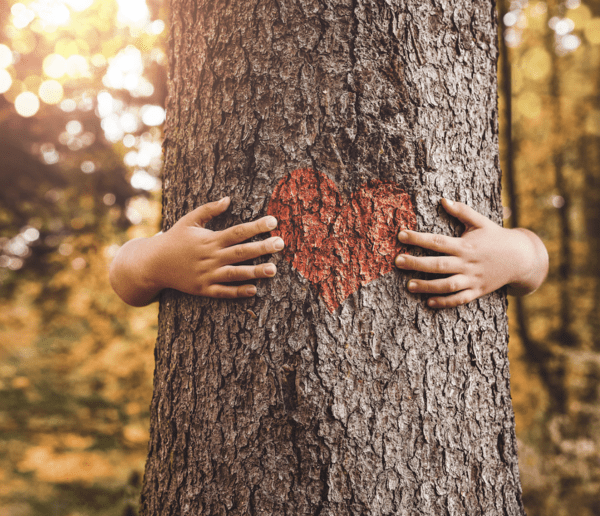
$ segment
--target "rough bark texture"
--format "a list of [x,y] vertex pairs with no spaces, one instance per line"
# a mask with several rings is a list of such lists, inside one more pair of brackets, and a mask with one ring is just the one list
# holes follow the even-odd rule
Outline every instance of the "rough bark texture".
[[[166,291],[161,299],[150,443],[142,500],[143,515],[290,514],[522,515],[522,508],[510,391],[504,294],[496,293],[457,309],[433,311],[403,287],[409,275],[394,270],[361,286],[332,311],[316,287],[279,255],[277,279],[259,282],[257,298],[240,302],[214,301]],[[340,191],[336,203],[345,203],[368,182],[395,184],[411,197],[418,229],[456,235],[461,229],[439,209],[440,196],[463,200],[498,222],[500,207],[496,86],[496,12],[490,0],[244,0],[172,0],[170,90],[165,144],[164,229],[194,207],[227,194],[232,197],[232,210],[214,225],[214,229],[264,216],[277,184],[296,169],[322,172]]]

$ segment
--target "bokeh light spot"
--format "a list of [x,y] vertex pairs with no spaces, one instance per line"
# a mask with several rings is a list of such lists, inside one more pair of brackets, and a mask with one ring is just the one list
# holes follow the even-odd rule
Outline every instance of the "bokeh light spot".
[[39,239],[40,235],[40,231],[35,228],[31,227],[24,231],[22,236],[25,240],[29,242],[33,242]]
[[556,22],[554,28],[556,34],[562,36],[567,34],[574,29],[574,21],[568,18],[563,18]]
[[63,256],[69,256],[73,251],[73,247],[71,244],[67,243],[61,243],[58,249],[59,254]]
[[34,93],[30,92],[23,92],[16,97],[15,104],[15,108],[18,114],[24,117],[30,117],[35,115],[38,111],[40,107],[39,99]]
[[131,134],[127,134],[123,139],[123,145],[128,148],[130,148],[134,146],[136,142],[136,137]]
[[154,105],[145,105],[142,109],[142,122],[148,126],[157,126],[163,123],[165,119],[165,113],[164,109],[160,106]]
[[156,21],[152,22],[150,26],[151,28],[150,30],[152,34],[157,35],[161,34],[164,30],[165,28],[165,23],[161,20],[154,20]]
[[58,104],[62,100],[64,93],[62,85],[58,81],[54,80],[48,80],[43,82],[40,86],[39,91],[39,95],[42,100],[46,103],[51,105]]
[[67,67],[67,63],[66,59],[62,56],[58,54],[50,54],[44,59],[43,64],[43,70],[46,75],[54,79],[57,79],[61,77],[66,73]]
[[87,61],[83,56],[76,54],[70,56],[66,61],[66,71],[69,76],[73,78],[87,77],[89,74],[89,69]]
[[89,174],[93,173],[96,169],[96,168],[95,164],[91,161],[87,160],[82,163],[80,169],[81,167],[82,172]]
[[15,3],[11,8],[11,13],[13,16],[13,24],[16,28],[21,29],[25,28],[35,17],[35,12],[23,4],[21,3]]
[[75,270],[81,270],[85,268],[87,264],[86,260],[82,257],[78,257],[71,261],[72,268]]
[[4,69],[0,69],[0,93],[4,93],[9,90],[12,84],[12,78],[9,73],[5,70]]
[[564,36],[561,40],[561,45],[563,49],[570,52],[575,50],[581,45],[581,40],[576,35],[571,34]]
[[103,196],[103,200],[104,204],[108,206],[112,206],[115,204],[116,200],[116,196],[112,193],[108,193]]
[[136,170],[132,176],[130,182],[133,188],[149,191],[155,190],[159,187],[160,183],[158,179],[149,174],[143,170]]
[[5,68],[11,65],[13,61],[13,55],[11,49],[7,46],[3,44],[0,44],[0,68]]
[[61,102],[60,107],[64,112],[72,112],[76,109],[77,105],[75,101],[72,99],[66,99]]
[[82,123],[76,120],[70,120],[66,125],[66,131],[71,135],[76,135],[82,132],[83,128]]
[[149,11],[145,0],[117,0],[119,8],[117,16],[117,21],[124,25],[143,26],[149,20]]

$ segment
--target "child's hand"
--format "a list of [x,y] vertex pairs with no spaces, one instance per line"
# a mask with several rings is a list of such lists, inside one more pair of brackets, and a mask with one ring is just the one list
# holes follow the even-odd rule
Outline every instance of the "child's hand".
[[548,269],[548,256],[544,245],[534,233],[524,229],[507,229],[501,227],[464,204],[444,199],[442,203],[447,212],[461,221],[466,226],[463,235],[459,238],[409,231],[401,231],[398,237],[403,244],[419,246],[446,255],[440,256],[417,257],[406,254],[397,256],[395,262],[397,267],[407,270],[413,270],[444,275],[445,277],[429,280],[411,279],[407,285],[409,292],[435,294],[428,299],[428,306],[438,308],[455,307],[492,292],[505,285],[509,285],[509,294],[524,295],[532,292],[539,287],[546,277]]
[[149,238],[132,240],[122,247],[111,265],[110,277],[113,288],[124,301],[137,307],[150,303],[163,288],[171,288],[191,294],[217,298],[233,298],[250,297],[256,294],[256,286],[249,284],[238,286],[226,285],[231,282],[241,282],[259,278],[274,277],[277,268],[271,263],[256,265],[232,265],[237,263],[280,251],[285,245],[280,237],[272,237],[259,242],[241,243],[261,233],[268,232],[276,227],[277,220],[270,216],[251,222],[231,227],[222,231],[212,231],[205,228],[206,223],[227,209],[231,200],[227,197],[219,201],[206,204],[184,216],[168,231]]

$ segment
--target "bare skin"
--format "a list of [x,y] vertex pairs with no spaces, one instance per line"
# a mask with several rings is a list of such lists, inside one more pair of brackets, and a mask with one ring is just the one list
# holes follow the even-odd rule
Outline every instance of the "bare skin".
[[465,225],[465,231],[460,238],[404,230],[397,236],[402,243],[425,248],[446,255],[421,257],[404,254],[396,256],[395,263],[399,268],[443,275],[444,277],[429,280],[411,279],[406,286],[411,293],[431,294],[426,304],[433,308],[447,308],[461,305],[508,285],[508,294],[520,296],[532,293],[542,284],[548,274],[548,254],[542,241],[532,232],[522,228],[511,229],[503,228],[464,204],[443,199],[442,204],[446,211]]
[[161,290],[171,288],[187,293],[206,297],[231,299],[253,297],[256,293],[256,287],[250,283],[238,286],[227,285],[231,282],[241,282],[262,278],[272,278],[276,273],[276,266],[271,263],[256,265],[233,265],[238,263],[282,250],[285,244],[280,237],[272,237],[259,242],[241,243],[255,236],[276,229],[277,220],[270,216],[251,222],[231,227],[221,231],[212,231],[205,228],[206,223],[226,210],[231,201],[227,196],[219,201],[206,204],[184,216],[169,230],[151,237],[131,240],[121,247],[110,267],[110,283],[117,294],[128,304],[135,306],[144,306],[154,301]]

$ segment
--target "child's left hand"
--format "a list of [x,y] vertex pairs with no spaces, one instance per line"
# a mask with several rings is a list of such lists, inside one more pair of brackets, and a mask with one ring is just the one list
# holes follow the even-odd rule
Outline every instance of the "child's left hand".
[[464,204],[443,199],[442,203],[447,212],[461,221],[465,226],[465,231],[460,238],[409,231],[401,231],[397,237],[404,244],[419,246],[446,255],[420,257],[404,254],[396,257],[395,264],[401,269],[440,274],[446,277],[430,280],[412,279],[407,283],[408,290],[413,293],[435,294],[427,302],[428,306],[435,308],[453,307],[467,303],[507,285],[511,295],[525,295],[537,289],[545,279],[548,271],[548,255],[544,245],[537,235],[525,229],[511,229],[503,228]]

